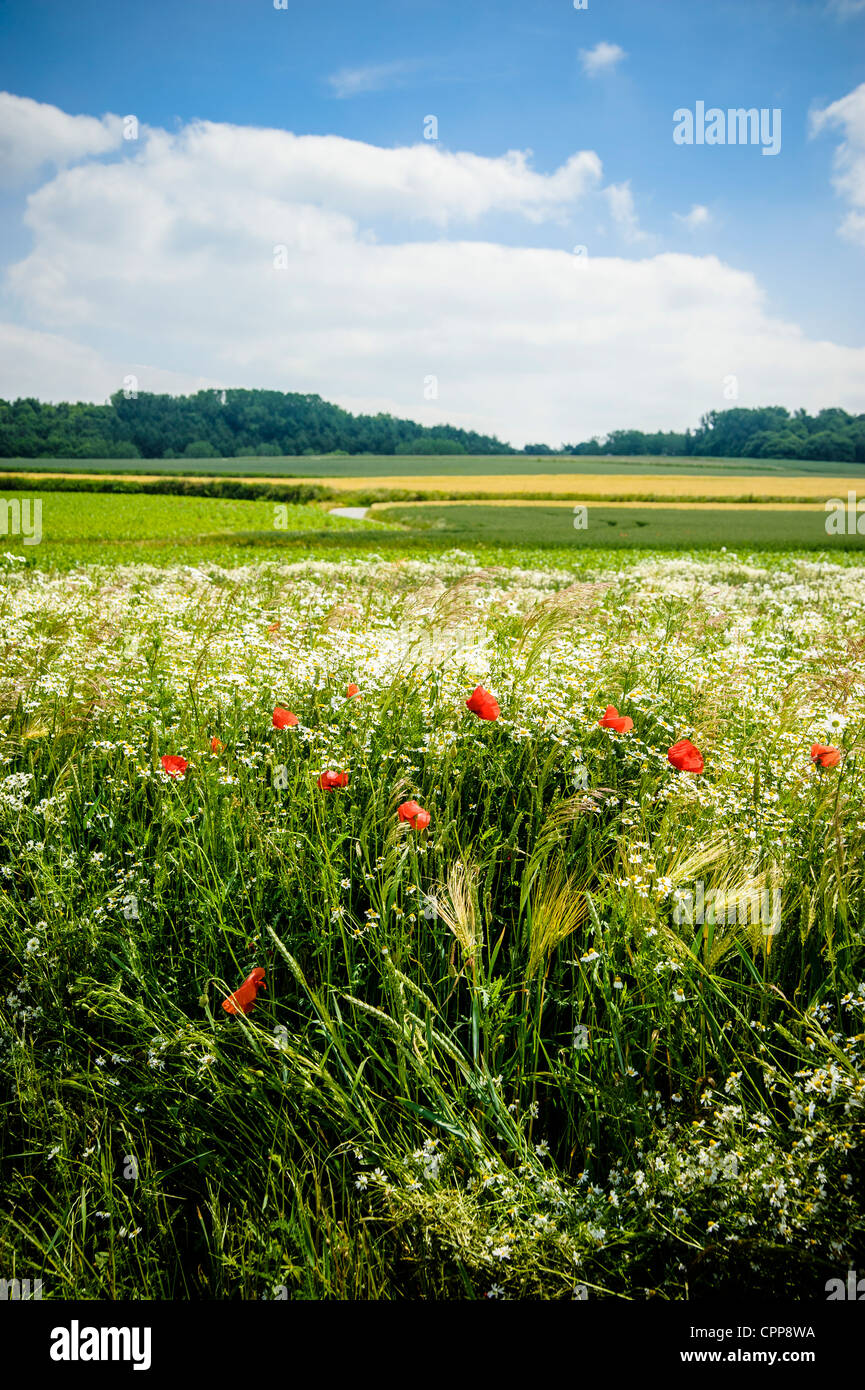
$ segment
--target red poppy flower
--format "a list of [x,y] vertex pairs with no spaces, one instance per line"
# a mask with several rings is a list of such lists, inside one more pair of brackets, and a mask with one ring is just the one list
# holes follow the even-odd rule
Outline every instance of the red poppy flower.
[[467,708],[483,720],[496,720],[500,714],[500,708],[498,703],[489,691],[479,684],[465,703]]
[[236,1014],[240,1012],[247,1016],[255,1005],[258,990],[267,988],[265,981],[265,970],[259,966],[253,970],[237,990],[222,1002],[222,1007],[228,1014]]
[[349,775],[345,772],[337,772],[330,770],[326,770],[319,776],[317,784],[320,789],[329,790],[347,787],[349,782]]
[[298,718],[294,713],[278,706],[273,710],[272,720],[273,726],[278,729],[297,726],[299,722]]
[[633,720],[626,716],[620,716],[618,711],[613,705],[607,705],[603,716],[598,722],[600,727],[611,729],[619,733],[625,733],[633,729]]
[[811,753],[811,757],[814,762],[825,768],[834,767],[840,763],[841,757],[841,753],[839,749],[833,746],[822,745],[816,743],[812,746]]
[[415,800],[409,800],[400,805],[398,809],[398,816],[400,821],[408,823],[416,830],[423,830],[429,826],[431,819],[430,813],[422,808]]
[[187,761],[181,756],[177,755],[163,755],[161,758],[161,764],[165,772],[170,776],[174,778],[180,777],[184,775],[187,769],[188,765]]
[[218,737],[214,736],[211,740],[210,746],[213,753],[216,754],[223,750],[224,745]]
[[347,688],[347,698],[351,698],[360,695],[359,688],[356,684],[350,683]]
[[697,774],[702,773],[704,769],[704,759],[699,750],[687,739],[681,739],[668,750],[668,758],[671,764],[679,770]]

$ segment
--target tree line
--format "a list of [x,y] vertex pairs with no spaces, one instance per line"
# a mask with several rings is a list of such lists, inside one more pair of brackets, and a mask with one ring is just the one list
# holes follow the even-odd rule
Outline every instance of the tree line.
[[733,457],[865,463],[865,414],[852,415],[840,408],[823,409],[813,416],[803,409],[791,412],[784,407],[716,409],[703,415],[695,431],[648,433],[631,429],[615,430],[603,438],[594,438],[583,443],[563,446],[563,452],[581,456],[602,455],[645,455]]
[[813,416],[803,409],[791,412],[784,407],[734,408],[706,413],[696,430],[649,432],[625,428],[556,450],[545,444],[528,444],[520,451],[495,437],[444,424],[428,427],[387,414],[355,415],[314,395],[258,389],[203,390],[187,396],[117,392],[104,404],[41,402],[33,397],[0,402],[0,458],[82,458],[155,459],[302,455],[509,454],[596,456],[624,455],[738,457],[865,463],[865,415],[852,415],[839,408],[823,409]]
[[497,438],[444,424],[428,427],[387,414],[355,415],[312,394],[288,393],[259,389],[228,389],[224,391],[203,390],[189,396],[116,392],[106,404],[68,403],[50,404],[31,398],[0,402],[0,458],[42,457],[143,459],[342,454],[492,454],[512,452],[511,447]]

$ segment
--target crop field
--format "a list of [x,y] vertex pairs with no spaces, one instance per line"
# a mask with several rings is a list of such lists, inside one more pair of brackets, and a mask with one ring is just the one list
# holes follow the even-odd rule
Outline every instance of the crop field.
[[786,549],[803,548],[823,550],[865,548],[865,535],[826,535],[826,513],[822,507],[773,507],[767,504],[739,508],[723,504],[668,507],[653,504],[586,507],[585,526],[576,527],[574,509],[569,505],[511,505],[501,502],[487,505],[433,504],[375,506],[372,513],[375,518],[399,523],[458,541],[478,540],[496,544],[599,546],[630,548],[636,545],[659,549],[687,550],[694,547]]
[[[433,555],[458,545],[487,553],[498,564],[514,548],[562,552],[626,549],[646,552],[699,549],[762,551],[801,549],[828,554],[864,548],[865,536],[826,534],[826,513],[820,504],[649,504],[586,505],[585,526],[576,527],[572,503],[535,504],[500,498],[483,506],[458,503],[418,504],[377,504],[353,518],[337,515],[331,504],[292,504],[207,497],[48,491],[0,495],[0,521],[8,533],[0,541],[23,560],[44,567],[88,562],[113,563],[146,558],[163,563],[196,563],[200,550],[219,562],[248,560],[250,550],[265,560],[277,558],[288,548],[318,555],[351,543],[359,553],[380,551],[412,557],[419,545]],[[34,504],[41,503],[39,542],[31,544],[15,526],[11,505],[25,510],[18,515],[35,517]]]
[[[2,500],[16,500],[19,505],[28,498],[42,503],[42,535],[47,542],[65,542],[77,540],[154,540],[274,529],[275,511],[274,502],[187,497],[169,497],[134,494],[66,493],[59,492],[38,493],[2,492]],[[320,509],[302,505],[289,505],[284,508],[285,529],[304,530],[327,528],[350,529],[351,523]]]
[[450,549],[413,539],[411,554],[382,557],[334,534],[327,553],[225,551],[187,541],[181,563],[154,546],[131,564],[25,564],[10,551],[0,572],[4,661],[0,670],[0,1266],[15,1278],[41,1279],[48,1298],[670,1298],[737,1292],[823,1298],[824,1281],[862,1256],[865,1116],[865,767],[865,571],[852,555],[631,554],[625,567],[615,550]]
[[140,459],[0,458],[0,473],[96,474],[153,477],[169,475],[251,478],[301,478],[323,482],[360,479],[369,484],[409,487],[430,479],[491,478],[496,486],[500,478],[518,479],[529,492],[537,475],[545,479],[566,476],[593,479],[625,475],[631,477],[721,477],[760,478],[764,476],[827,479],[864,477],[865,468],[863,464],[816,461],[701,457],[529,455],[383,455],[362,454],[267,457]]
[[[0,544],[7,544],[11,552],[34,563],[49,564],[73,560],[140,559],[142,550],[153,556],[160,550],[170,552],[165,558],[176,558],[181,550],[192,555],[196,547],[255,542],[260,545],[316,535],[337,537],[360,530],[371,534],[387,530],[385,523],[373,520],[357,522],[333,514],[319,506],[230,499],[50,491],[43,493],[0,493],[0,524],[6,527],[6,536],[0,535]],[[31,545],[26,538],[27,530],[34,534],[35,503],[42,505],[39,514],[40,539]],[[15,514],[3,503],[18,507]],[[26,526],[15,520],[23,516]]]

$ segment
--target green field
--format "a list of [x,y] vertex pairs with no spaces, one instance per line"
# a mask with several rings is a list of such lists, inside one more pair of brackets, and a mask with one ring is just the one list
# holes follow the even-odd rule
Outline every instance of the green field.
[[[52,491],[44,493],[0,493],[0,502],[42,502],[41,543],[27,545],[20,535],[0,535],[0,546],[40,564],[60,559],[97,560],[119,558],[140,559],[142,547],[152,553],[182,545],[198,545],[210,549],[231,540],[264,545],[279,544],[293,537],[351,533],[361,530],[374,533],[388,529],[380,522],[358,522],[335,516],[319,506],[258,501],[131,494],[65,493]],[[7,524],[6,507],[0,509],[0,525]]]
[[[51,492],[43,494],[3,493],[3,498],[39,498],[42,502],[42,528],[45,541],[102,540],[107,542],[127,540],[156,540],[253,530],[262,531],[274,529],[275,508],[273,502],[241,501],[222,499],[113,494],[87,494]],[[291,505],[285,508],[284,515],[288,529],[351,529],[351,522],[314,507]]]
[[418,549],[432,556],[456,548],[493,552],[590,552],[739,549],[765,552],[797,549],[833,553],[862,550],[865,536],[827,536],[824,511],[820,508],[688,507],[589,505],[587,529],[574,529],[572,508],[557,505],[433,504],[378,506],[362,520],[338,517],[317,504],[277,504],[261,501],[106,493],[50,492],[5,494],[5,501],[29,499],[42,502],[42,541],[37,545],[25,544],[21,535],[0,535],[0,548],[40,567],[95,561],[102,563],[147,559],[161,563],[193,562],[198,551],[222,563],[232,552],[247,562],[253,552],[263,559],[274,559],[287,550],[328,555],[337,551],[411,556]]
[[459,543],[476,541],[500,545],[568,545],[593,548],[625,548],[678,549],[734,547],[773,549],[865,549],[865,536],[829,536],[825,529],[826,514],[822,509],[704,508],[677,508],[589,505],[586,529],[575,529],[572,510],[561,506],[432,505],[388,505],[375,508],[374,516]]
[[210,476],[232,477],[315,478],[459,476],[508,476],[532,473],[567,475],[661,475],[694,474],[706,476],[797,476],[865,477],[865,464],[761,459],[681,458],[638,456],[584,457],[516,454],[512,455],[440,455],[402,456],[356,455],[342,458],[326,455],[273,458],[152,459],[130,460],[115,459],[13,458],[0,460],[0,472],[40,472]]

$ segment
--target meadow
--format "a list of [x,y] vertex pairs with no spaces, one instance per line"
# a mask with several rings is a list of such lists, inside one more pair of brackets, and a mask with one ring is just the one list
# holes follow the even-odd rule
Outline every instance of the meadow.
[[[0,1265],[10,1277],[43,1279],[43,1298],[689,1298],[737,1291],[815,1298],[862,1255],[865,1000],[863,763],[865,572],[852,555],[655,553],[492,546],[448,550],[412,535],[398,554],[352,523],[342,535],[311,531],[287,550],[186,539],[134,553],[137,564],[3,558],[0,690],[0,1183]],[[255,970],[265,975],[252,1011],[222,1007]],[[686,737],[701,751],[702,772],[673,766],[667,751]],[[840,749],[835,766],[814,761],[814,743]],[[741,910],[771,896],[770,917]],[[610,704],[626,723],[598,724]],[[715,905],[695,921],[694,899]]]

